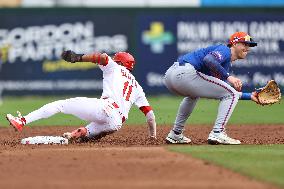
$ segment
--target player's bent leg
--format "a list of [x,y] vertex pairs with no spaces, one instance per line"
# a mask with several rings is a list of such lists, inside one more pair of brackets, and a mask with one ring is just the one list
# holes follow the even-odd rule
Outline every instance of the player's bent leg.
[[230,118],[237,104],[240,97],[240,93],[233,89],[229,92],[222,97],[221,97],[218,109],[217,117],[215,121],[215,126],[214,124],[213,131],[216,132],[221,132],[225,130],[225,126]]
[[[100,117],[104,117],[105,113],[103,109],[103,104],[101,99],[92,98],[80,97],[75,97],[77,98],[73,98],[62,100],[56,101],[45,105],[39,109],[32,112],[26,116],[24,116],[28,124],[29,123],[43,118],[47,118],[52,116],[58,113],[70,114],[75,116],[83,120],[90,121],[90,122],[95,121],[99,121]],[[104,120],[101,121],[104,122]]]
[[178,133],[182,133],[184,130],[185,123],[188,118],[191,114],[199,98],[197,98],[185,97],[182,101],[179,107],[178,111],[174,125],[173,130],[174,131]]
[[[105,113],[103,109],[103,102],[101,99],[93,98],[81,97],[78,97],[74,98],[66,99],[60,108],[62,113],[66,114],[70,114],[75,116],[81,119],[87,121],[92,122],[94,121],[99,122],[101,117],[104,117]],[[101,121],[104,122],[104,120]]]
[[[230,138],[225,132],[225,127],[232,114],[233,111],[240,97],[241,93],[236,91],[235,89],[225,82],[218,79],[201,73],[197,73],[198,77],[197,81],[202,88],[198,90],[193,93],[197,96],[208,98],[220,99],[220,103],[219,105],[217,117],[212,131],[208,137],[208,144],[240,144],[240,141],[235,139]],[[198,86],[191,86],[191,90]]]
[[[168,77],[169,82],[167,86],[174,89],[172,91],[178,91],[178,94],[185,96],[205,98],[220,99],[221,101],[219,107],[217,119],[215,124],[214,129],[215,130],[222,134],[223,138],[225,138],[225,133],[220,132],[224,131],[225,126],[229,119],[238,101],[240,94],[235,89],[225,82],[215,77],[209,76],[202,73],[198,72],[189,64],[185,65],[187,66],[182,66],[182,68],[177,67],[177,68],[169,70]],[[175,85],[169,85],[173,83]],[[171,77],[173,75],[176,77]]]
[[22,116],[18,111],[18,117],[15,117],[10,114],[8,114],[7,113],[6,118],[10,123],[10,125],[14,127],[16,131],[21,131],[25,125],[32,122],[43,118],[47,118],[55,114],[60,112],[60,105],[65,101],[61,100],[60,101],[56,101],[45,105],[37,110],[34,111],[30,113],[26,116]]
[[58,100],[60,101],[56,101],[49,103],[34,111],[23,117],[27,120],[26,121],[27,124],[35,121],[40,119],[47,118],[48,118],[62,111],[61,110],[62,104],[64,104],[64,100]]
[[104,109],[104,101],[101,99],[94,98],[80,97],[75,97],[77,98],[72,98],[64,100],[61,104],[57,104],[56,108],[62,113],[66,114],[70,114],[75,116],[83,120],[91,122],[99,122],[103,123],[107,120],[105,120],[105,115],[106,113]]
[[237,104],[238,100],[240,96],[239,92],[232,90],[232,92],[226,96],[223,97],[220,102],[216,121],[212,131],[210,133],[207,140],[209,144],[240,144],[242,143],[238,140],[231,138],[226,134],[225,130],[225,126],[230,118],[234,109]]
[[[105,122],[104,117],[105,117],[105,113],[103,109],[103,104],[101,99],[81,97],[75,97],[77,98],[72,98],[64,100],[60,100],[49,103],[34,111],[25,116],[21,116],[15,117],[10,114],[7,114],[6,117],[7,119],[10,123],[16,130],[21,131],[24,125],[35,121],[40,119],[47,118],[48,118],[58,113],[71,114],[81,119],[88,121],[100,121],[103,123]],[[103,117],[103,119],[100,118]]]
[[182,134],[184,130],[185,124],[186,121],[191,114],[199,98],[195,98],[185,97],[181,103],[178,111],[174,125],[172,130],[171,130],[166,138],[166,142],[169,144],[187,144],[191,142],[191,140]]

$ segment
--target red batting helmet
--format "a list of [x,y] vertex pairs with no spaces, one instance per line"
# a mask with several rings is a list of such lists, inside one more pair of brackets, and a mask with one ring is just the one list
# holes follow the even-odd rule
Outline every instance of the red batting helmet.
[[134,67],[135,63],[135,61],[134,57],[130,54],[126,52],[118,52],[114,55],[113,60],[116,62],[122,65],[128,69],[128,70],[132,71]]

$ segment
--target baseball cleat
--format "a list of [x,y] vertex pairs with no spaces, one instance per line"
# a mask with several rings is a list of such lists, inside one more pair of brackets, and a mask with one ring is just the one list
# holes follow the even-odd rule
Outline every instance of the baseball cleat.
[[212,131],[211,131],[207,140],[208,142],[208,144],[216,145],[219,144],[227,144],[238,145],[242,143],[240,141],[229,137],[225,132],[215,133]]
[[182,133],[178,135],[174,133],[175,132],[171,130],[167,137],[166,138],[166,143],[169,144],[189,144],[191,141],[192,140],[188,138],[183,135]]
[[12,127],[16,130],[14,131],[22,131],[23,127],[26,123],[26,121],[24,117],[23,117],[19,111],[17,111],[18,117],[15,117],[10,114],[8,114],[7,113],[6,118],[9,122],[11,126],[14,126]]

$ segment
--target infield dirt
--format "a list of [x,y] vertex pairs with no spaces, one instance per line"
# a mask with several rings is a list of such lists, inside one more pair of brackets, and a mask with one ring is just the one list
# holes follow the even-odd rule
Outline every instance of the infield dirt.
[[[13,129],[0,127],[0,188],[58,188],[62,189],[69,188],[102,188],[106,189],[111,188],[153,188],[157,189],[164,188],[222,188],[275,188],[274,186],[256,181],[220,167],[215,166],[207,162],[201,161],[188,156],[167,151],[164,139],[171,127],[167,126],[158,127],[158,139],[154,142],[149,140],[146,126],[124,126],[121,130],[98,141],[85,143],[64,145],[21,145],[20,140],[25,137],[43,135],[51,135],[58,136],[67,131],[70,131],[76,127],[26,127],[22,133],[15,133]],[[241,140],[243,144],[284,144],[284,126],[278,125],[244,126],[229,126],[228,135]],[[208,126],[189,126],[186,131],[185,134],[191,138],[194,145],[205,145],[208,134],[212,128]]]

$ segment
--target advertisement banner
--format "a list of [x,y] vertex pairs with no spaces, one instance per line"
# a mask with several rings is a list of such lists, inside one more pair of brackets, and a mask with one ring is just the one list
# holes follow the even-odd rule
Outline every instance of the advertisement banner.
[[143,66],[143,72],[139,72],[140,80],[145,82],[145,91],[155,93],[168,92],[163,83],[163,76],[168,67],[174,63],[180,55],[192,52],[197,49],[220,43],[226,44],[230,35],[237,31],[242,31],[247,32],[258,42],[258,46],[253,48],[245,60],[238,60],[232,63],[232,73],[243,81],[243,91],[251,91],[258,87],[265,85],[268,80],[273,79],[280,84],[283,89],[284,85],[284,15],[279,15],[259,13],[255,13],[242,15],[236,13],[232,14],[212,13],[182,13],[174,15],[170,12],[163,15],[152,14],[154,15],[139,15],[138,19],[140,32],[137,36],[140,38],[137,50],[139,55],[139,60]]
[[1,56],[0,67],[0,94],[9,95],[54,94],[100,94],[102,90],[102,73],[95,64],[87,63],[71,64],[61,60],[60,55],[64,49],[71,49],[79,53],[105,52],[111,55],[119,51],[127,51],[133,54],[136,59],[136,65],[133,73],[147,94],[170,94],[163,83],[163,76],[166,71],[177,59],[181,55],[214,44],[222,43],[226,44],[230,35],[237,31],[246,31],[259,43],[257,47],[253,48],[246,59],[235,61],[232,65],[232,71],[234,75],[242,79],[244,91],[250,91],[265,84],[269,79],[274,79],[284,88],[284,14],[260,11],[241,13],[236,10],[223,12],[217,11],[192,11],[185,9],[178,11],[174,9],[159,9],[152,11],[148,9],[136,9],[132,10],[118,9],[59,9],[44,9],[40,11],[36,9],[26,10],[12,10],[0,12],[0,52]]
[[113,12],[110,14],[90,14],[84,11],[68,12],[64,12],[64,14],[48,14],[47,9],[45,15],[38,11],[12,14],[1,14],[0,31],[0,48],[1,56],[0,79],[0,93],[16,95],[25,94],[67,94],[72,93],[76,94],[83,93],[101,93],[102,89],[102,73],[96,65],[91,63],[70,64],[60,59],[63,50],[70,49],[78,53],[105,52],[110,55],[120,51],[131,51],[131,47],[129,41],[129,36],[131,36],[132,18],[126,15],[118,15]]

